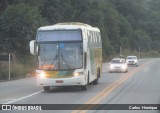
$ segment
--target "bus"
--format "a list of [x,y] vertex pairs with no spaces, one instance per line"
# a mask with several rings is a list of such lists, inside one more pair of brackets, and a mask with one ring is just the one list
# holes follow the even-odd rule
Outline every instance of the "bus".
[[102,44],[100,31],[97,27],[93,27],[90,25],[78,22],[69,22],[67,23],[59,23],[49,26],[45,26],[38,28],[36,36],[36,40],[34,40],[30,41],[30,53],[36,56],[36,82],[38,86],[42,86],[44,90],[45,91],[49,91],[50,87],[65,86],[78,86],[83,90],[87,90],[89,84],[94,84],[94,85],[98,84],[98,81],[101,76],[102,70]]

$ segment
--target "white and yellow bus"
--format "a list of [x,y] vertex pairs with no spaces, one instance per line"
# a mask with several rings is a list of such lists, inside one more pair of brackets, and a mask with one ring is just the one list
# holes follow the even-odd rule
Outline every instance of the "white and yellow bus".
[[100,30],[87,24],[75,22],[71,22],[67,23],[59,23],[51,26],[47,26],[41,27],[37,30],[36,40],[32,40],[30,43],[30,50],[31,54],[36,55],[36,65],[37,85],[39,86],[43,86],[43,87],[45,91],[49,91],[50,87],[59,86],[80,86],[82,90],[86,90],[89,83],[97,84],[102,72],[102,43],[101,39]]

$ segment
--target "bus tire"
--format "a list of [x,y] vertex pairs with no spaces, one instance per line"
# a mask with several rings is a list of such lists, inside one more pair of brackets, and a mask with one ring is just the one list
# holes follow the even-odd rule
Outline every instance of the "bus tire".
[[43,87],[44,91],[49,92],[50,90],[50,86],[45,86]]
[[97,85],[99,80],[99,78],[98,78],[93,81],[93,85]]
[[81,89],[84,91],[86,91],[88,87],[89,83],[89,75],[88,73],[87,84],[82,86],[81,85]]

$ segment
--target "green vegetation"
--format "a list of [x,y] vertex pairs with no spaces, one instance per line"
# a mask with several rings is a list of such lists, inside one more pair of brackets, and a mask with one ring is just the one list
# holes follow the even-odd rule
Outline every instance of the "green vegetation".
[[[27,60],[25,64],[20,61],[20,60],[15,58],[15,56],[13,56],[13,61],[10,62],[10,75],[11,79],[15,78],[14,79],[22,78],[28,75],[31,76],[29,75],[34,75],[35,65],[34,61],[34,57],[32,56],[27,58]],[[9,62],[5,61],[0,61],[0,80],[8,80],[9,78]]]
[[[18,63],[14,65],[18,65],[21,67],[16,72],[24,75],[22,71],[28,72],[28,65],[34,65],[33,60],[28,63],[30,57],[29,48],[29,41],[35,38],[37,28],[41,26],[50,25],[61,22],[70,22],[70,21],[87,23],[93,26],[100,28],[103,42],[103,58],[105,62],[107,58],[111,58],[114,56],[119,55],[120,51],[120,46],[122,49],[121,53],[125,56],[128,54],[134,54],[139,55],[139,49],[142,55],[140,57],[159,57],[160,55],[160,6],[160,0],[1,0],[0,3],[0,53],[9,53],[16,56],[15,57]],[[1,75],[5,75],[5,70],[1,71]],[[2,64],[0,64],[1,68],[3,67]],[[19,75],[17,74],[11,74],[14,75]]]
[[[11,73],[11,78],[18,78],[26,76],[27,71],[25,66],[21,64],[16,62],[12,62],[11,65],[11,71],[10,75]],[[1,73],[0,74],[0,79],[6,80],[7,78],[8,80],[9,72],[9,64],[7,62],[3,62],[3,64],[1,61],[0,67],[1,65],[0,70]]]

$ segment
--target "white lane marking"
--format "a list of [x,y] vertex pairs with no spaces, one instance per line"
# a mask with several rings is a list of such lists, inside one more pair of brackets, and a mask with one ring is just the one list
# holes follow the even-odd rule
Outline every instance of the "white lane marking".
[[36,92],[32,94],[22,97],[18,99],[16,99],[12,101],[11,101],[3,104],[10,104],[15,102],[21,100],[28,98],[37,94],[41,93],[43,90]]

